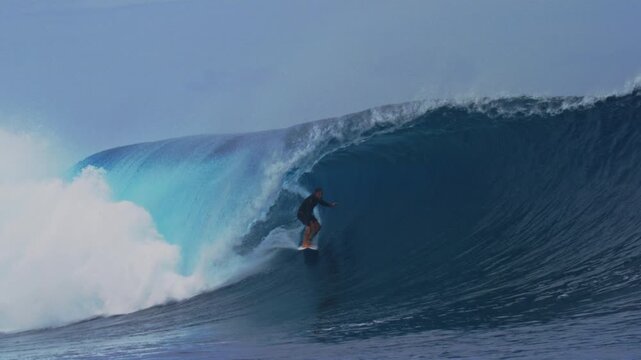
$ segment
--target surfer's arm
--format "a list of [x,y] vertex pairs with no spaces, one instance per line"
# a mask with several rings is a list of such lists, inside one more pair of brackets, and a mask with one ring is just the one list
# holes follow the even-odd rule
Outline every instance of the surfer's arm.
[[321,205],[327,207],[334,207],[338,204],[337,203],[333,202],[328,202],[324,200],[320,199],[319,198],[318,203]]

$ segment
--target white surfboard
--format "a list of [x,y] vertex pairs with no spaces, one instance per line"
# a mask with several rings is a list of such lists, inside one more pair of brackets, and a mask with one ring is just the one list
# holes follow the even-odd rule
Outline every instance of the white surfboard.
[[298,249],[299,251],[309,249],[309,250],[313,250],[318,251],[318,246],[314,244],[310,245],[312,246],[306,248],[306,247],[299,246]]

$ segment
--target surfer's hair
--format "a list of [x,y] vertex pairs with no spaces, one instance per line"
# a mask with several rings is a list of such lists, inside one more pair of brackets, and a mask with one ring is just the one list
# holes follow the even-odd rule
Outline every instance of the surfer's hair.
[[323,189],[320,187],[316,187],[318,188],[315,188],[313,193],[323,192]]

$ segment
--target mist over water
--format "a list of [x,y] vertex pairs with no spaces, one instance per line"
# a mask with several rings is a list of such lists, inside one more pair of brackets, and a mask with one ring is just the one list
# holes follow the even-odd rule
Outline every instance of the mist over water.
[[0,163],[0,242],[0,294],[0,331],[15,331],[63,324],[94,316],[126,313],[175,299],[183,299],[196,293],[203,285],[198,275],[182,276],[177,271],[180,255],[180,247],[168,244],[158,232],[152,218],[146,210],[132,202],[114,200],[103,170],[88,166],[70,181],[54,175],[64,173],[65,169],[54,169],[52,164],[56,164],[55,151],[45,139],[23,134],[17,134],[2,131],[0,141],[4,148],[12,150],[4,153]]

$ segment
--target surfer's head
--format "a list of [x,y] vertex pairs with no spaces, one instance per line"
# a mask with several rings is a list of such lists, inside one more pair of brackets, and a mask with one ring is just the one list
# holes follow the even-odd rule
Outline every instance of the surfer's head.
[[319,199],[322,198],[323,193],[323,189],[319,187],[317,187],[314,191],[313,193],[315,197]]

